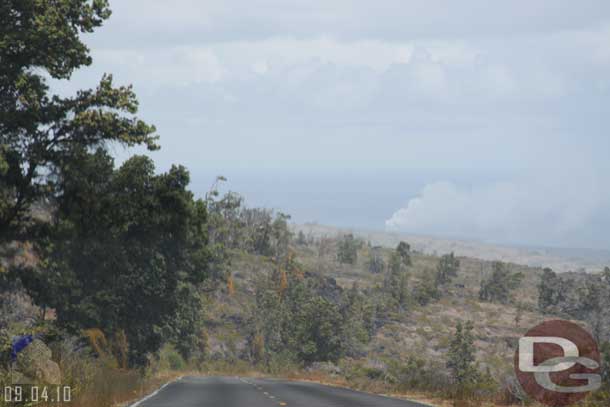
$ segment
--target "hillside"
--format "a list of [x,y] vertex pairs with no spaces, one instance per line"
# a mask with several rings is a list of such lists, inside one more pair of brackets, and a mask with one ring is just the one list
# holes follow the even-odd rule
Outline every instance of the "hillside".
[[[263,209],[243,207],[229,195],[218,201],[210,201],[212,243],[222,243],[222,270],[227,277],[220,289],[203,293],[203,308],[188,311],[199,319],[200,337],[193,341],[198,346],[180,350],[188,343],[179,337],[168,341],[149,367],[152,372],[190,369],[206,373],[264,374],[273,376],[314,379],[381,393],[398,393],[438,403],[444,398],[454,398],[452,373],[447,364],[458,325],[473,322],[473,348],[479,377],[470,398],[518,403],[522,396],[514,382],[513,357],[518,339],[530,328],[545,320],[558,317],[573,319],[584,325],[601,340],[608,339],[607,312],[610,308],[602,300],[596,307],[581,299],[590,297],[590,288],[600,284],[600,274],[577,272],[556,274],[538,267],[461,255],[455,256],[456,274],[444,283],[436,282],[441,264],[453,255],[433,250],[417,239],[401,244],[398,235],[350,233],[332,228],[310,225],[289,227],[286,216]],[[6,312],[4,325],[11,326],[22,320],[37,327],[40,310],[19,290],[17,296],[5,293],[0,298]],[[506,299],[482,300],[481,287],[493,277],[499,268],[519,278],[518,284]],[[13,248],[15,262],[32,265],[36,263],[29,245]],[[540,281],[546,282],[553,298],[543,309],[540,302]],[[466,246],[446,241],[447,247],[431,240],[434,247],[458,250]],[[408,261],[400,260],[401,246],[406,247]],[[78,363],[90,363],[90,356],[78,355]],[[52,309],[45,314],[48,321],[56,318]],[[345,258],[347,248],[351,255]]]
[[[496,304],[479,301],[479,289],[482,280],[488,278],[492,271],[492,262],[471,257],[459,256],[459,272],[437,301],[422,305],[411,299],[403,310],[389,312],[383,317],[378,316],[377,327],[371,338],[358,355],[340,359],[335,365],[316,365],[308,367],[309,371],[318,369],[335,376],[345,377],[365,388],[371,387],[371,378],[376,378],[387,384],[393,382],[402,383],[407,379],[394,377],[405,367],[416,363],[422,381],[429,373],[431,382],[436,379],[440,384],[448,374],[445,364],[448,350],[458,322],[474,321],[476,357],[480,370],[488,373],[502,384],[512,378],[512,360],[518,338],[529,328],[550,317],[538,311],[538,286],[542,272],[540,268],[509,264],[508,268],[514,272],[522,272],[524,277],[511,304]],[[256,288],[260,280],[275,273],[277,265],[267,257],[240,253],[233,257],[231,269],[234,294],[229,294],[226,289],[218,295],[207,315],[210,339],[210,359],[215,360],[241,360],[249,358],[248,337],[250,332],[247,322],[256,308]],[[394,249],[363,246],[358,250],[357,262],[353,265],[342,264],[337,261],[337,238],[317,238],[312,235],[305,244],[294,243],[291,248],[302,272],[326,279],[331,286],[335,284],[345,292],[355,285],[367,295],[374,296],[375,288],[383,287],[384,273],[371,273],[368,264],[373,252],[387,259]],[[416,294],[418,284],[434,275],[439,260],[438,256],[412,251],[412,264],[408,269],[408,282],[412,295]]]

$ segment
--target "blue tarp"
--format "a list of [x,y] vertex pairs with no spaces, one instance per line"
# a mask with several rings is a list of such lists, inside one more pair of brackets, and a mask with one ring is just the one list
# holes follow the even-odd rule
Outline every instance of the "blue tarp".
[[33,342],[34,338],[33,335],[24,335],[26,336],[21,336],[13,338],[11,353],[11,360],[15,361],[18,353],[25,349],[29,344]]

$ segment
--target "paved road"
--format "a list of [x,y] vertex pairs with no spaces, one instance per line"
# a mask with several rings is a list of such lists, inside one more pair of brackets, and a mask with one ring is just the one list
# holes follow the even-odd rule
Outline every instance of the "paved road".
[[296,382],[284,380],[229,377],[186,377],[168,385],[153,396],[139,403],[136,407],[276,407],[280,406],[293,407],[422,407],[422,404],[363,393],[345,389],[304,382]]

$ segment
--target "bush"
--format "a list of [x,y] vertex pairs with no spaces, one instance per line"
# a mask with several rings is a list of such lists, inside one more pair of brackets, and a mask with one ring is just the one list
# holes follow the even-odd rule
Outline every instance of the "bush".
[[165,345],[162,349],[160,353],[160,367],[163,369],[177,371],[181,371],[186,369],[187,365],[185,361],[178,351],[173,347],[169,345]]
[[293,353],[289,351],[281,351],[281,352],[270,354],[268,359],[266,368],[267,372],[273,375],[280,375],[295,371],[302,367],[298,364],[297,359]]

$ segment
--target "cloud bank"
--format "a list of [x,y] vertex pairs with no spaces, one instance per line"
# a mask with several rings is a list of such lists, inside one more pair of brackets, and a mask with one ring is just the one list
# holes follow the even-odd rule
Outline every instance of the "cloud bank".
[[608,248],[604,239],[599,239],[610,225],[606,212],[610,199],[605,182],[594,174],[554,172],[545,174],[538,174],[524,178],[472,187],[461,186],[451,182],[437,182],[426,185],[418,195],[407,202],[406,206],[397,210],[386,222],[387,230],[419,234],[447,236],[475,239],[503,243],[584,247]]
[[[389,172],[404,179],[402,187],[381,178],[361,191],[372,201],[389,189],[401,188],[403,196],[379,213],[365,212],[352,217],[353,227],[383,227],[382,220],[404,201],[407,205],[388,220],[388,227],[423,233],[450,234],[497,240],[546,244],[610,247],[610,203],[605,199],[610,183],[609,138],[610,119],[610,2],[601,0],[520,0],[502,3],[485,0],[444,1],[430,0],[335,1],[223,0],[134,0],[110,2],[114,13],[106,25],[87,38],[95,64],[76,73],[73,81],[54,84],[58,92],[71,94],[77,89],[94,86],[104,72],[112,72],[118,83],[132,83],[139,97],[141,117],[157,126],[164,149],[152,155],[161,169],[178,160],[190,168],[196,182],[203,172],[222,173],[225,168],[244,170],[276,169],[304,173]],[[424,174],[425,182],[406,185],[410,174]],[[453,173],[475,174],[468,182],[454,180]],[[350,196],[335,205],[349,207]],[[413,198],[413,190],[422,187],[418,198]],[[286,211],[309,203],[297,202]],[[358,223],[375,218],[375,225]]]

